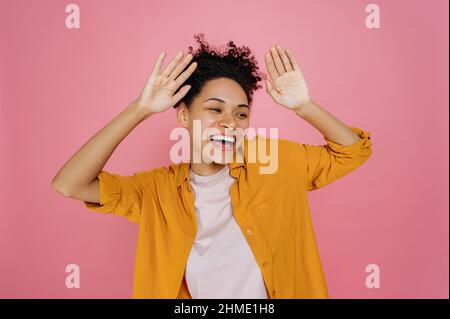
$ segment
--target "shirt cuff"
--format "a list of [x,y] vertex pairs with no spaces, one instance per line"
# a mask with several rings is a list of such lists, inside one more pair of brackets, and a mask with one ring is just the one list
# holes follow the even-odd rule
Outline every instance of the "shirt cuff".
[[91,210],[98,212],[103,212],[107,213],[112,212],[117,205],[118,200],[119,200],[121,195],[120,191],[120,187],[115,181],[113,176],[109,173],[105,171],[101,171],[98,176],[99,182],[99,203],[84,202],[85,207]]
[[365,131],[359,128],[355,127],[350,127],[354,133],[362,139],[353,144],[345,146],[334,142],[330,140],[324,136],[327,143],[328,147],[336,153],[341,153],[346,155],[349,154],[357,153],[364,149],[371,149],[372,145],[370,138],[371,133],[369,131]]

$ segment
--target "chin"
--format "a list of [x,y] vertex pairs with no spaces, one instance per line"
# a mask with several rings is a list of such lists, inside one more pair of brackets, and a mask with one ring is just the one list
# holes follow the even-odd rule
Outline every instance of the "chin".
[[232,161],[226,161],[226,160],[222,158],[223,159],[212,159],[212,163],[221,165],[225,165],[231,162]]
[[[212,163],[210,164],[226,165],[230,163],[233,163],[235,159],[233,158],[237,157],[237,152],[243,152],[240,144],[239,145],[234,145],[232,149],[226,150],[221,150],[215,147],[214,147],[212,152],[208,154],[208,158],[207,162]],[[239,151],[236,150],[237,147]]]
[[233,161],[233,152],[231,151],[227,154],[223,153],[222,156],[217,155],[217,156],[210,158],[211,163],[213,163],[221,165],[225,165]]

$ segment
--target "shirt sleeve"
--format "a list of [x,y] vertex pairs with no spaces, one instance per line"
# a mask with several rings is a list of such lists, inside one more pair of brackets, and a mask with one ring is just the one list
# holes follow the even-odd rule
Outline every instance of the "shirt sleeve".
[[369,132],[356,127],[350,127],[354,133],[362,139],[353,144],[345,146],[341,145],[329,140],[324,135],[327,145],[312,145],[296,143],[297,152],[294,153],[298,156],[296,160],[297,163],[302,163],[303,167],[302,171],[304,175],[307,191],[315,190],[332,182],[346,175],[366,162],[372,153],[372,145]]
[[98,174],[99,184],[99,203],[83,202],[86,208],[93,211],[112,214],[124,217],[132,222],[139,223],[141,213],[143,197],[143,189],[139,179],[139,172],[131,176],[123,176],[116,173],[111,173],[103,170]]

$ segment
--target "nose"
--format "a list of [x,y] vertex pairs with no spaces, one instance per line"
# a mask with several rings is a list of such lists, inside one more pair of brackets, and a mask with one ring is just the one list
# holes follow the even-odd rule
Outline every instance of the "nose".
[[222,127],[233,129],[237,128],[236,127],[236,123],[235,120],[234,120],[232,115],[230,115],[224,114],[222,119],[220,120],[219,125]]

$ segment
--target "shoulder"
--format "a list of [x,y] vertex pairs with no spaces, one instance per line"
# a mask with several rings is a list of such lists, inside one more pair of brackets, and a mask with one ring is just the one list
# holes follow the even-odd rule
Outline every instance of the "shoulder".
[[271,175],[275,174],[284,178],[291,175],[293,170],[298,171],[298,167],[303,160],[301,154],[301,144],[294,141],[282,138],[272,138],[259,135],[248,141],[248,146],[246,150],[247,163],[249,164],[249,168],[258,172],[265,171],[262,173]]
[[278,144],[279,147],[288,149],[290,148],[294,148],[300,145],[301,145],[301,143],[290,140],[283,138],[274,138],[266,137],[262,135],[257,135],[253,138],[246,141],[248,141],[248,145],[249,147],[260,143],[265,142],[269,145],[270,143],[274,143]]
[[257,150],[261,147],[265,148],[267,154],[272,153],[277,153],[279,160],[291,160],[294,154],[297,154],[302,151],[303,144],[298,142],[283,138],[275,138],[265,137],[261,135],[257,135],[257,136],[248,141],[247,148],[247,152],[249,152]]

